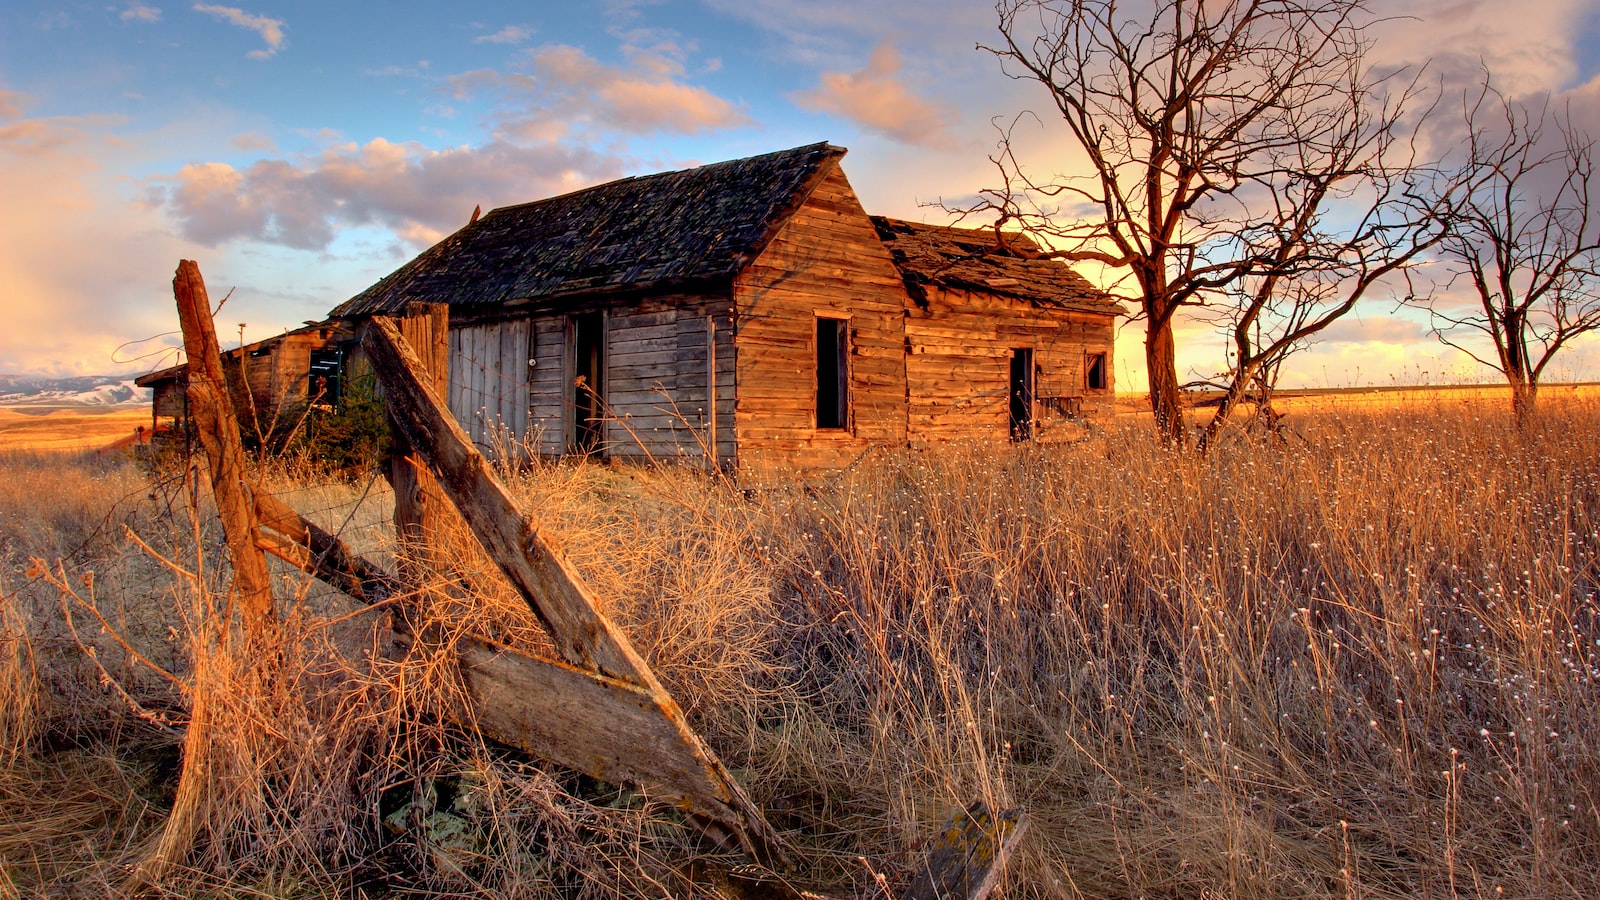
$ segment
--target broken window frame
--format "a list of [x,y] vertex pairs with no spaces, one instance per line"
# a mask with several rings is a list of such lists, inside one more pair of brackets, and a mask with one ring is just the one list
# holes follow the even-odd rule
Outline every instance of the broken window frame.
[[1108,370],[1108,353],[1101,351],[1088,353],[1086,358],[1085,373],[1085,386],[1087,390],[1109,390]]

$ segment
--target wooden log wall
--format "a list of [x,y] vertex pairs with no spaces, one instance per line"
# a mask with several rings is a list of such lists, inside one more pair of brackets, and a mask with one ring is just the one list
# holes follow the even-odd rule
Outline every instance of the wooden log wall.
[[[903,321],[906,297],[901,277],[841,170],[836,167],[735,283],[738,400],[734,415],[740,469],[778,464],[834,466],[846,464],[873,445],[902,445],[906,438],[906,389]],[[849,317],[849,429],[816,428],[816,319],[819,313]]]
[[[1043,399],[1075,398],[1087,415],[1109,407],[1114,397],[1110,380],[1114,334],[1110,317],[1040,307],[1028,302],[999,295],[936,288],[929,291],[928,308],[908,307],[906,323],[906,374],[909,400],[908,425],[910,443],[919,446],[945,440],[1008,440],[1010,359],[1015,348],[1033,349],[1040,439],[1044,439],[1058,414]],[[1107,353],[1107,389],[1089,390],[1085,379],[1088,353]]]
[[309,374],[311,353],[315,349],[323,349],[336,341],[335,336],[315,330],[296,331],[265,341],[254,347],[229,351],[223,358],[231,399],[245,429],[250,432],[258,424],[263,433],[271,433],[276,424],[281,430],[292,426],[292,422],[279,420],[298,416],[301,405],[309,399]]
[[187,410],[185,393],[186,385],[182,378],[176,377],[159,382],[153,386],[152,408],[154,417],[158,420],[164,418],[181,419],[187,416]]

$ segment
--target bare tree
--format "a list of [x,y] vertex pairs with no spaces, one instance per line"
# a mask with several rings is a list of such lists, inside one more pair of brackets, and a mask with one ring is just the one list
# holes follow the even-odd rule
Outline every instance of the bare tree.
[[1447,236],[1446,209],[1458,185],[1430,168],[1417,165],[1415,143],[1408,138],[1427,117],[1427,111],[1404,121],[1418,90],[1415,78],[1387,97],[1378,92],[1391,84],[1386,80],[1369,80],[1360,66],[1354,66],[1343,102],[1307,112],[1300,131],[1312,137],[1282,151],[1280,169],[1289,176],[1258,187],[1262,221],[1241,231],[1236,238],[1256,265],[1231,285],[1226,298],[1215,303],[1213,317],[1229,336],[1228,368],[1208,383],[1223,390],[1216,412],[1202,430],[1197,444],[1203,452],[1223,429],[1242,400],[1252,391],[1265,403],[1286,359],[1352,310],[1371,289],[1386,284],[1414,300],[1408,267]]
[[[1600,220],[1592,206],[1595,199],[1594,139],[1573,125],[1569,113],[1551,113],[1547,101],[1531,106],[1514,103],[1494,87],[1486,73],[1481,88],[1462,105],[1469,133],[1460,177],[1465,187],[1451,209],[1453,227],[1439,254],[1453,269],[1455,279],[1468,281],[1473,300],[1470,311],[1456,312],[1441,299],[1429,303],[1437,338],[1502,374],[1510,385],[1514,415],[1523,423],[1534,413],[1540,381],[1555,354],[1577,337],[1600,327]],[[1492,359],[1462,344],[1458,334],[1487,335],[1495,351]]]
[[[1174,317],[1181,309],[1267,289],[1264,299],[1275,303],[1270,247],[1298,246],[1294,253],[1315,254],[1293,231],[1317,224],[1322,203],[1342,189],[1343,172],[1316,167],[1340,157],[1339,141],[1367,141],[1371,129],[1349,123],[1377,84],[1363,64],[1363,29],[1369,19],[1363,0],[1152,0],[1129,7],[1115,0],[1001,0],[997,7],[1002,43],[990,48],[1011,78],[1036,80],[1047,88],[1091,174],[1034,179],[1019,166],[1008,131],[993,161],[1002,173],[1002,186],[985,191],[963,213],[998,212],[996,227],[1014,224],[1039,235],[1064,258],[1099,262],[1133,279],[1146,329],[1145,352],[1156,428],[1170,441],[1188,440],[1175,366]],[[1286,231],[1286,241],[1260,241],[1261,236]],[[1265,274],[1264,280],[1245,287],[1245,279]]]

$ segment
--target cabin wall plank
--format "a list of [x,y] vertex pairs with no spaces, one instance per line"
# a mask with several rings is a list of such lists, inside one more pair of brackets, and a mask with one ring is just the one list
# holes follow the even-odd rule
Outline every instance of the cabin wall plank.
[[[906,323],[906,374],[909,397],[908,422],[909,441],[916,446],[952,439],[1009,440],[1010,360],[1014,349],[1027,348],[1034,351],[1036,406],[1042,437],[1059,416],[1054,404],[1044,398],[1061,398],[1059,405],[1080,404],[1086,413],[1110,407],[1112,392],[1109,382],[1114,335],[1111,317],[1050,308],[1009,297],[933,287],[929,292],[927,308],[908,307]],[[1108,389],[1092,391],[1087,388],[1085,365],[1089,353],[1108,354]]]
[[720,322],[716,339],[719,432],[717,436],[719,460],[730,458],[733,452],[732,432],[734,359],[730,325],[731,300],[723,293],[665,294],[643,298],[631,305],[613,307],[608,316],[606,400],[614,421],[608,424],[608,450],[613,457],[654,459],[703,458],[709,445],[707,389],[710,381],[707,319],[712,316]]
[[530,443],[542,456],[555,456],[565,451],[564,410],[568,400],[565,393],[564,362],[566,351],[565,317],[546,314],[530,318],[531,342],[530,358],[535,361],[529,371],[530,394],[529,413]]
[[[906,392],[903,323],[906,294],[897,270],[841,170],[835,167],[768,245],[735,281],[737,389],[734,417],[739,467],[761,467],[778,462],[817,465],[843,465],[875,445],[901,445],[906,439]],[[816,429],[816,320],[819,315],[849,318],[849,429]]]
[[451,411],[476,446],[485,452],[500,451],[519,453],[520,437],[527,433],[531,400],[527,361],[530,357],[530,321],[525,317],[457,325],[450,330],[451,359],[448,401]]

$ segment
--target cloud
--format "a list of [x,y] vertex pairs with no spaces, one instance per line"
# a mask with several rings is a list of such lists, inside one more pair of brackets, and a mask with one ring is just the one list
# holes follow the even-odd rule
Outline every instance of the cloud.
[[250,51],[247,56],[253,59],[267,59],[277,54],[285,45],[284,31],[285,23],[281,20],[247,13],[239,8],[205,4],[195,4],[193,9],[236,26],[257,32],[267,45],[265,49]]
[[120,14],[120,19],[125,22],[152,23],[158,22],[161,17],[161,9],[134,0],[126,6]]
[[1372,303],[1366,311],[1359,309],[1335,322],[1317,336],[1316,341],[1327,344],[1355,343],[1359,344],[1374,343],[1409,346],[1421,343],[1431,344],[1433,340],[1422,313],[1409,312],[1405,315],[1387,314],[1391,308],[1381,303]]
[[1426,61],[1432,74],[1445,82],[1447,88],[1474,83],[1482,66],[1490,69],[1497,83],[1514,95],[1536,90],[1560,89],[1569,85],[1578,73],[1576,41],[1584,35],[1583,18],[1594,10],[1592,0],[1542,0],[1533,15],[1528,7],[1487,0],[1389,0],[1373,10],[1384,18],[1371,30],[1376,39],[1368,57],[1378,65],[1420,64]]
[[246,151],[266,151],[271,152],[277,150],[276,143],[271,137],[261,133],[252,131],[234,136],[229,142],[235,148]]
[[107,139],[119,119],[82,117],[73,119],[27,118],[12,122],[0,140],[0,196],[5,196],[8,215],[0,216],[0,304],[6,309],[7,327],[0,330],[0,371],[38,372],[42,374],[108,374],[131,369],[113,350],[130,338],[156,335],[172,330],[171,267],[180,258],[194,258],[195,247],[172,236],[157,213],[128,204],[115,169],[131,152],[126,146],[112,146]]
[[22,113],[22,95],[15,92],[0,89],[0,120],[6,120],[20,117]]
[[0,151],[9,155],[42,157],[52,155],[85,141],[91,130],[109,128],[125,123],[125,117],[111,115],[69,117],[21,118],[19,110],[12,105],[7,112],[7,97],[0,97],[0,145]]
[[513,44],[519,44],[528,40],[532,34],[531,28],[521,25],[507,25],[492,34],[482,35],[474,39],[474,43]]
[[222,162],[193,163],[150,184],[146,200],[168,211],[178,222],[184,238],[212,247],[236,240],[257,240],[305,250],[325,250],[342,227],[381,226],[422,247],[464,224],[476,203],[486,208],[556,194],[621,175],[622,160],[585,147],[551,144],[523,146],[497,140],[481,147],[432,150],[421,145],[376,139],[364,145],[340,142],[305,160],[265,159],[241,169]]
[[584,125],[631,134],[673,133],[691,135],[749,123],[746,115],[731,103],[705,89],[681,82],[683,64],[675,55],[676,48],[628,49],[630,67],[624,68],[601,63],[578,48],[566,45],[550,45],[528,50],[520,71],[479,70],[450,77],[448,84],[457,100],[479,90],[498,91],[507,101],[497,118],[497,131],[514,139],[547,139]]
[[883,41],[874,49],[866,67],[854,73],[823,72],[817,88],[791,95],[791,99],[804,109],[839,115],[904,143],[934,147],[948,145],[950,141],[943,112],[934,105],[913,95],[900,78],[901,60],[892,44]]
[[[170,215],[185,238],[214,248],[239,241],[263,243],[299,251],[326,252],[343,230],[374,227],[413,247],[425,246],[461,226],[476,203],[486,208],[565,192],[622,175],[626,166],[616,151],[597,150],[631,134],[694,134],[749,121],[733,104],[684,80],[684,50],[674,42],[658,41],[648,47],[632,41],[623,45],[624,65],[605,65],[575,47],[555,45],[520,52],[517,69],[470,71],[448,79],[446,86],[458,100],[482,92],[494,100],[486,144],[442,149],[378,139],[357,146],[336,136],[322,136],[323,148],[301,156],[277,155],[245,165],[214,161],[192,163],[145,183],[145,203]],[[254,134],[235,137],[253,147],[259,143]],[[520,36],[505,28],[487,38]]]

